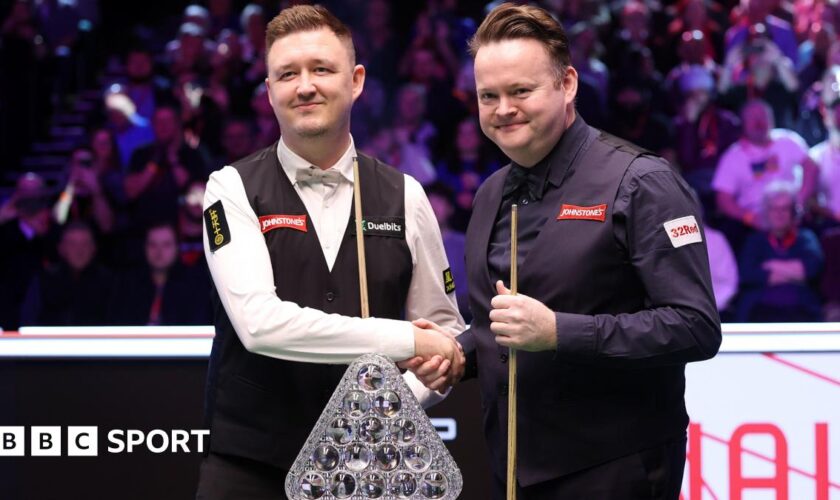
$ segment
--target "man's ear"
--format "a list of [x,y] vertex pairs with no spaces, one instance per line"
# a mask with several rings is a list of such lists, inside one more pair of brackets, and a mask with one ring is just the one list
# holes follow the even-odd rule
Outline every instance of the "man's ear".
[[578,74],[574,67],[570,65],[565,68],[562,83],[563,90],[565,95],[565,99],[567,103],[574,102],[577,93],[578,83]]
[[264,81],[264,83],[266,88],[266,92],[270,103],[273,109],[274,105],[272,99],[272,95],[271,91],[268,77],[266,77]]
[[360,96],[363,90],[365,80],[366,72],[365,68],[362,64],[358,64],[353,68],[352,81],[352,93],[354,101]]

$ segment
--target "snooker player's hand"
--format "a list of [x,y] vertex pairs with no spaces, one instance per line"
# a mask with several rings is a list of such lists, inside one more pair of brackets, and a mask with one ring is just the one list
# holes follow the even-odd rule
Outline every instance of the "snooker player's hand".
[[556,320],[554,312],[537,300],[522,294],[512,295],[500,280],[496,282],[497,295],[491,301],[492,310],[489,315],[491,331],[495,334],[495,340],[500,345],[519,350],[534,352],[538,351],[555,350],[557,345],[556,332]]
[[413,322],[415,329],[415,357],[399,362],[397,366],[411,371],[424,385],[430,389],[442,392],[457,382],[463,376],[466,362],[463,350],[452,334],[444,330],[434,323],[424,319],[418,319]]

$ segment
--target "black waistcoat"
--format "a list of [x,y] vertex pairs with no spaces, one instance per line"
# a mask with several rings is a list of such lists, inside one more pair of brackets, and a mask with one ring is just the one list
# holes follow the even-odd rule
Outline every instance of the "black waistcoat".
[[[688,421],[684,405],[684,365],[639,369],[626,369],[583,361],[576,363],[559,360],[554,352],[519,352],[518,357],[518,479],[525,486],[565,475],[655,445],[683,434]],[[519,270],[519,292],[541,301],[554,311],[591,315],[633,313],[646,308],[646,292],[625,253],[615,240],[612,213],[619,186],[632,161],[644,152],[590,127],[560,186],[547,192],[541,202],[554,207]],[[471,328],[475,335],[485,432],[496,473],[505,477],[508,377],[507,350],[499,347],[490,328],[488,316],[495,288],[487,267],[488,242],[499,210],[507,167],[489,178],[477,195],[467,235],[466,256],[471,308],[475,316]],[[563,205],[592,206],[608,204],[604,222],[581,220],[555,220]]]
[[[346,369],[346,365],[330,365],[287,361],[248,352],[242,345],[216,295],[215,319],[216,335],[213,343],[208,378],[206,414],[211,431],[210,449],[215,452],[245,457],[288,469],[292,463]],[[306,215],[307,232],[288,228],[274,229],[264,234],[271,259],[277,296],[281,299],[327,312],[360,317],[357,252],[352,212],[332,272],[328,268],[318,238],[304,204],[281,168],[274,145],[233,164],[241,176],[249,202],[258,217],[273,215]],[[401,238],[368,233],[365,238],[370,314],[375,317],[401,319],[412,273],[412,259],[403,233]],[[405,210],[403,173],[367,156],[358,155],[364,218],[390,217],[404,222]]]

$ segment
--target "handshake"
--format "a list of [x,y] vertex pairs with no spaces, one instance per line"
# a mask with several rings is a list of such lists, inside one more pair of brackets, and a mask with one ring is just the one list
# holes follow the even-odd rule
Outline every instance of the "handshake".
[[462,348],[453,335],[432,322],[424,319],[419,319],[412,322],[414,329],[415,356],[397,363],[400,368],[409,370],[428,388],[436,391],[443,392],[460,380],[464,373],[465,361],[465,356]]

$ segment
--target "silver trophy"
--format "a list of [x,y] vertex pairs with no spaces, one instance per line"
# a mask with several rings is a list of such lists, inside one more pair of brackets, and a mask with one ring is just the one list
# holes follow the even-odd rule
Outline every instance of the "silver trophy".
[[295,461],[284,482],[287,497],[294,500],[331,499],[380,499],[449,500],[457,498],[463,486],[461,473],[430,421],[392,361],[382,355],[368,354],[357,358],[349,367]]

